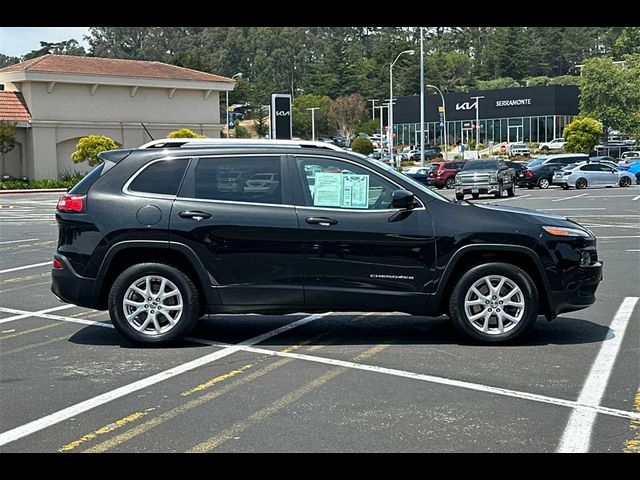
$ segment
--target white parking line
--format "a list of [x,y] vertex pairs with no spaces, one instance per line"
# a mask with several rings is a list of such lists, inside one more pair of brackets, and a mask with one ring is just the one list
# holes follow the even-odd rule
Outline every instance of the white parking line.
[[20,243],[40,240],[37,238],[32,238],[28,239],[20,240],[4,241],[0,242],[0,246],[1,245],[16,243]]
[[541,210],[546,211],[564,211],[569,210],[573,211],[582,210],[606,210],[606,208],[604,207],[584,208],[580,208],[566,207],[564,208],[545,208]]
[[26,318],[33,316],[47,318],[43,316],[50,312],[57,311],[74,307],[75,305],[66,304],[55,307],[35,312],[31,312],[9,308],[4,307],[0,307],[0,312],[17,314],[17,315],[7,318],[0,320],[0,324],[2,324],[21,319]]
[[[603,396],[618,353],[630,318],[639,299],[638,297],[626,297],[620,306],[609,328],[614,332],[615,336],[605,341],[593,363],[586,381],[577,400],[578,404],[594,407],[598,407]],[[590,445],[591,435],[597,412],[592,409],[576,408],[571,415],[557,449],[561,453],[579,453],[588,452]]]
[[52,264],[52,261],[48,261],[46,262],[45,262],[34,264],[17,267],[12,268],[3,270],[0,270],[0,274],[12,272],[27,269],[39,267]]
[[631,235],[629,236],[597,236],[597,239],[616,239],[635,238],[640,238],[640,235]]
[[640,252],[640,249],[628,249],[625,251],[630,252]]
[[531,194],[524,194],[526,195],[519,196],[509,197],[501,199],[495,200],[493,201],[496,202],[502,202],[510,200],[514,200],[526,198],[531,196]]
[[0,446],[7,444],[83,413],[112,401],[179,375],[228,356],[238,351],[243,347],[254,345],[270,338],[328,315],[329,313],[311,315],[273,330],[231,346],[177,366],[102,394],[7,431],[0,434]]
[[640,199],[640,195],[639,195],[635,197],[631,200],[634,201],[638,201],[636,200]]
[[567,200],[581,197],[589,195],[586,193],[581,193],[583,194],[574,195],[574,196],[559,198],[551,201],[554,202],[559,202]]

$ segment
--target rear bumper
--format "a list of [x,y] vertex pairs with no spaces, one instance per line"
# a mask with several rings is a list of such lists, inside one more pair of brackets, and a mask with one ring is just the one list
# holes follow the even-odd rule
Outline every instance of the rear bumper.
[[101,310],[107,307],[100,304],[99,292],[96,292],[96,279],[84,277],[77,274],[65,256],[56,253],[53,257],[63,263],[63,269],[52,269],[52,279],[51,290],[54,295],[64,302],[88,308]]
[[445,184],[445,180],[442,180],[438,178],[428,178],[427,181],[427,185],[430,186],[444,186]]
[[599,261],[590,266],[578,268],[572,271],[570,278],[565,279],[567,287],[564,291],[548,291],[550,313],[550,318],[554,318],[559,314],[578,310],[586,308],[594,303],[596,299],[595,294],[598,287],[603,277],[603,263]]

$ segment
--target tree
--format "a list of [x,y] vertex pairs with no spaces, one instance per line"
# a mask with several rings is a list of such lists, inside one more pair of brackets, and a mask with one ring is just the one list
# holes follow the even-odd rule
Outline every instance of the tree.
[[17,143],[15,134],[16,130],[16,123],[0,120],[0,153],[2,160],[2,173],[6,173],[5,159],[5,155],[14,149]]
[[602,136],[603,132],[602,124],[595,119],[590,117],[579,117],[565,127],[563,133],[563,137],[566,141],[565,148],[568,152],[577,153],[587,153],[591,152]]
[[292,109],[292,125],[293,135],[300,137],[311,138],[311,112],[306,108],[319,108],[314,112],[316,133],[329,133],[331,129],[329,123],[329,113],[333,100],[327,96],[313,95],[309,94],[301,96],[295,98]]
[[627,54],[636,54],[640,53],[640,29],[637,27],[624,27],[620,35],[615,42],[615,51],[618,57]]
[[610,130],[617,130],[623,133],[628,133],[634,129],[634,113],[640,111],[640,81],[637,77],[637,69],[629,68],[614,63],[611,58],[593,58],[586,61],[582,69],[580,97],[580,110],[581,114],[595,118],[602,123],[605,140]]
[[41,48],[33,50],[25,55],[24,54],[23,61],[39,57],[43,55],[50,54],[66,55],[85,56],[86,53],[83,47],[74,39],[69,39],[69,40],[58,42],[46,42],[42,41],[40,42]]
[[345,139],[347,145],[350,145],[357,128],[368,116],[367,103],[365,98],[357,93],[337,98],[332,105],[329,112],[329,119],[336,127],[341,136]]
[[234,124],[235,134],[235,138],[249,138],[251,137],[249,132],[247,128],[240,123],[240,120],[235,120]]
[[91,167],[99,164],[103,161],[98,158],[98,154],[104,151],[118,149],[119,147],[114,140],[105,136],[92,135],[80,138],[76,146],[76,150],[72,153],[71,158],[74,163],[80,163],[86,160]]
[[360,125],[357,130],[357,133],[363,132],[369,134],[367,135],[372,135],[376,133],[381,133],[379,132],[380,126],[380,122],[379,118],[372,118],[374,119],[369,119]]
[[167,138],[206,138],[206,136],[192,131],[192,130],[186,128],[182,128],[171,132],[167,135]]
[[18,63],[20,60],[18,57],[14,57],[5,55],[0,53],[0,68],[14,64]]
[[370,155],[373,151],[373,144],[368,138],[364,137],[357,137],[353,142],[351,147],[353,152],[359,153],[365,155]]
[[579,86],[581,81],[580,77],[572,75],[564,75],[555,77],[549,79],[548,84],[549,86],[554,85],[572,85]]
[[550,77],[546,76],[535,76],[533,77],[527,77],[523,78],[524,86],[547,86],[551,80]]
[[477,89],[488,90],[508,88],[516,88],[520,86],[518,82],[512,78],[508,77],[504,77],[491,80],[479,80],[477,83]]
[[262,138],[266,137],[269,132],[269,127],[266,113],[264,108],[261,104],[256,110],[254,122],[254,128],[258,136]]

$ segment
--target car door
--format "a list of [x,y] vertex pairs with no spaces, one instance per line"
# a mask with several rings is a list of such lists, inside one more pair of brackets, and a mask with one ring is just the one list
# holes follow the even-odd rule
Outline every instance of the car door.
[[617,170],[613,168],[608,165],[602,164],[597,165],[601,181],[601,185],[608,186],[616,185],[618,183],[618,179]]
[[170,242],[182,243],[194,251],[207,271],[211,286],[218,291],[222,304],[230,306],[262,305],[267,306],[294,306],[303,304],[303,291],[298,236],[298,223],[294,207],[288,203],[288,193],[282,180],[282,158],[278,155],[219,155],[196,158],[190,167],[171,214],[170,231]]
[[[321,156],[306,155],[291,157],[291,167],[297,182],[296,210],[300,232],[302,264],[306,305],[313,307],[330,305],[334,308],[362,310],[422,310],[427,304],[427,291],[433,280],[435,247],[433,227],[428,212],[418,200],[415,209],[402,211],[390,208],[391,197],[394,191],[402,189],[400,185],[369,168],[347,160]],[[320,167],[323,171],[315,170],[312,181],[308,173],[312,165]]]

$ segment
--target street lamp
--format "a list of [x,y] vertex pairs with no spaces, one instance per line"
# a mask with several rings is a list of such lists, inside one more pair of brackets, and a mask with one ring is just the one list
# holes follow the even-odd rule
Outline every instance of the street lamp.
[[[227,121],[226,130],[226,137],[229,138],[229,119],[230,121],[229,114],[229,92],[227,89],[226,94],[226,123]],[[231,80],[233,80],[237,77],[242,79],[242,72],[238,72],[231,77]]]
[[380,145],[381,153],[385,152],[384,151],[383,136],[383,111],[386,107],[387,111],[389,109],[389,105],[387,104],[383,104],[379,107],[380,113]]
[[371,102],[372,102],[372,120],[375,119],[375,106],[376,100],[374,99],[369,99],[366,101]]
[[447,131],[446,116],[446,110],[444,98],[442,91],[437,87],[433,85],[426,85],[426,87],[432,88],[436,90],[439,94],[441,98],[443,109],[444,136],[443,141],[444,139],[445,153],[444,158],[447,159],[448,141],[447,137],[448,133]]
[[388,120],[389,127],[389,148],[393,159],[395,160],[393,140],[393,106],[394,102],[393,93],[393,67],[400,57],[404,54],[414,55],[416,51],[412,50],[406,50],[399,53],[395,59],[390,65],[390,94],[389,121]]
[[473,96],[472,99],[476,99],[475,105],[476,113],[476,125],[475,123],[476,129],[476,151],[478,150],[479,138],[480,129],[479,120],[479,99],[484,98],[486,98],[483,96]]
[[313,108],[308,108],[305,110],[311,111],[312,125],[312,141],[315,141],[315,110],[317,110],[320,108],[318,107],[311,107]]

